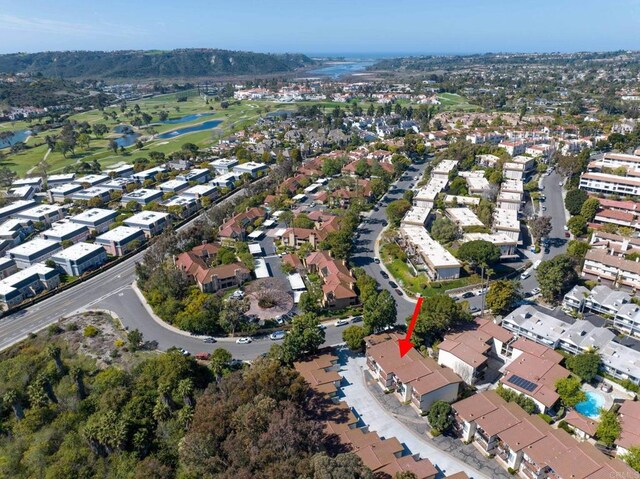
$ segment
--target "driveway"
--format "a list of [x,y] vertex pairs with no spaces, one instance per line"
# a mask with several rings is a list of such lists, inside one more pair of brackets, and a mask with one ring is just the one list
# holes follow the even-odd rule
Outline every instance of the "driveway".
[[[341,368],[339,372],[343,378],[342,392],[344,401],[354,410],[357,416],[373,431],[386,438],[395,437],[413,454],[418,454],[423,458],[428,458],[440,471],[439,477],[463,471],[471,478],[483,479],[508,478],[508,476],[496,462],[482,456],[472,445],[465,445],[459,440],[442,441],[438,444],[427,436],[416,431],[421,427],[426,429],[426,421],[415,413],[412,418],[409,414],[401,421],[398,416],[386,408],[372,393],[366,383],[364,372],[366,368],[365,357],[355,357],[342,348],[339,352]],[[407,422],[413,423],[417,428],[410,427]],[[397,398],[392,398],[400,405]]]

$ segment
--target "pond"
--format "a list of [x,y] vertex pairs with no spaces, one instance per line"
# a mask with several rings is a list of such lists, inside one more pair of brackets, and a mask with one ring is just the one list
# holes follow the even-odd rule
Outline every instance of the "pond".
[[32,130],[21,130],[10,132],[14,134],[5,138],[2,134],[4,132],[9,132],[4,130],[0,130],[0,148],[4,148],[9,147],[19,142],[23,142],[32,134]]
[[197,114],[192,114],[184,116],[180,118],[167,120],[163,121],[159,121],[158,123],[163,124],[179,124],[189,122],[196,120],[200,118],[212,116],[214,113],[199,113]]
[[587,391],[586,394],[587,398],[584,402],[579,403],[575,406],[575,410],[581,414],[590,418],[598,418],[600,414],[600,410],[605,404],[605,398],[601,395],[595,392]]
[[119,147],[126,148],[136,143],[137,139],[142,135],[135,133],[129,125],[117,125],[114,129],[115,133],[123,134],[124,135],[114,140]]
[[163,139],[169,139],[186,134],[201,131],[212,129],[218,126],[223,120],[210,120],[199,124],[174,130],[160,134],[156,138]]

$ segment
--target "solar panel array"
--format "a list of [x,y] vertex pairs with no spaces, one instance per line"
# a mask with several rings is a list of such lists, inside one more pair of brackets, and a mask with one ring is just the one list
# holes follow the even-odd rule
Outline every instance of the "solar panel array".
[[511,375],[506,381],[525,390],[531,392],[535,390],[538,386],[537,384],[527,380],[519,376],[515,375]]

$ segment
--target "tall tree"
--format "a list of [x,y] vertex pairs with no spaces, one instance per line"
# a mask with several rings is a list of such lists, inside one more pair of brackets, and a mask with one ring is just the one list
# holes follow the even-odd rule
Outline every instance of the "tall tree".
[[365,302],[363,310],[363,318],[365,333],[370,334],[382,331],[387,327],[395,324],[397,317],[397,310],[395,301],[391,295],[386,289],[378,294],[371,297]]
[[454,299],[447,295],[438,295],[425,298],[415,326],[412,342],[417,345],[425,343],[429,345],[451,327],[455,327],[472,320],[472,316],[467,313]]
[[510,312],[517,304],[520,299],[519,286],[516,281],[504,280],[497,280],[492,282],[486,295],[486,303],[488,308],[496,315],[504,315]]
[[613,411],[602,409],[600,412],[599,422],[596,431],[596,438],[610,448],[615,442],[615,440],[620,436],[621,429],[617,414]]
[[528,225],[535,242],[537,242],[542,238],[547,236],[551,233],[552,229],[551,218],[547,216],[540,216],[531,220],[530,220]]
[[289,364],[299,359],[305,354],[311,354],[315,353],[324,341],[325,335],[324,330],[319,327],[319,323],[315,314],[311,313],[307,313],[295,317],[291,323],[291,327],[282,345],[283,361]]
[[536,276],[544,299],[552,303],[556,302],[577,282],[578,276],[575,267],[574,261],[569,255],[561,254],[549,260],[541,262],[536,271]]

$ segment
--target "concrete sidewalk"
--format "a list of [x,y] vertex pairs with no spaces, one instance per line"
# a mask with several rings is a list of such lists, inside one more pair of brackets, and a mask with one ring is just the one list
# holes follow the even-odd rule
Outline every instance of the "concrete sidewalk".
[[[413,454],[418,454],[423,458],[429,459],[438,469],[442,473],[448,475],[461,471],[465,472],[470,478],[479,479],[495,479],[495,472],[478,464],[480,468],[473,467],[465,461],[454,456],[438,447],[428,436],[420,434],[410,427],[404,424],[390,411],[384,408],[382,404],[372,395],[367,386],[364,374],[366,358],[350,356],[346,351],[339,351],[341,368],[340,373],[346,381],[341,388],[344,395],[343,400],[352,408],[371,431],[376,431],[382,438],[396,437]],[[426,427],[426,422],[416,415],[415,420]],[[460,442],[461,447],[465,446]]]

